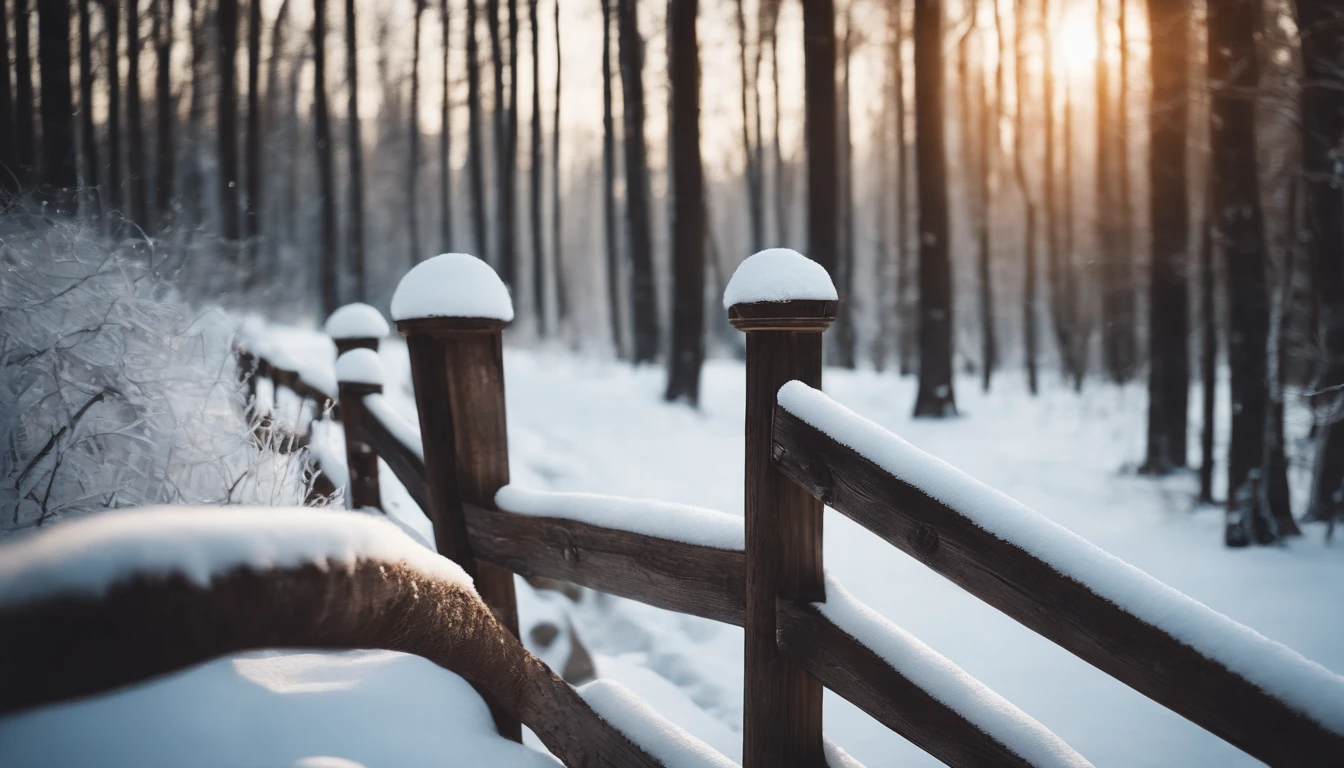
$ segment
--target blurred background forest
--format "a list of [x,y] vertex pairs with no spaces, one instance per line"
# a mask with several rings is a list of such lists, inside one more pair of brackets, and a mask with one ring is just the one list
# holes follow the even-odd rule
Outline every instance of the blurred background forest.
[[[1040,388],[1146,387],[1147,449],[1137,471],[1157,476],[1197,466],[1202,504],[1225,486],[1227,544],[1269,543],[1298,532],[1298,518],[1328,522],[1344,510],[1344,143],[1344,11],[1336,0],[1211,0],[1207,4],[1128,0],[667,0],[343,0],[0,0],[0,176],[8,308],[31,309],[63,295],[34,253],[60,251],[53,230],[114,250],[183,300],[308,324],[357,299],[385,309],[399,277],[437,252],[464,251],[487,260],[510,287],[518,313],[512,345],[549,344],[668,368],[666,399],[697,403],[704,357],[740,355],[742,342],[717,302],[737,263],[763,247],[793,247],[826,266],[842,296],[841,317],[826,339],[828,363],[919,377],[916,416],[955,416],[955,385],[991,389],[1007,376]],[[59,348],[63,335],[23,346],[9,315],[4,366],[31,365],[27,350]],[[1215,431],[1230,433],[1225,462],[1215,467]],[[1214,412],[1217,388],[1230,387],[1228,419]]]

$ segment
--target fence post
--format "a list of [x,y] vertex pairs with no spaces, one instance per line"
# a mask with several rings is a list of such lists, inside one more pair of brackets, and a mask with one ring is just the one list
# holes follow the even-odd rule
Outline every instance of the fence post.
[[825,767],[822,740],[822,686],[801,667],[783,656],[777,647],[776,606],[778,599],[807,602],[825,600],[822,555],[822,503],[773,467],[771,430],[778,389],[792,379],[819,388],[822,370],[822,334],[836,317],[836,292],[824,269],[794,251],[774,249],[753,255],[738,268],[724,293],[731,325],[746,333],[745,511],[747,574],[747,609],[745,627],[744,768]]
[[335,365],[348,474],[348,494],[351,509],[370,508],[382,510],[378,472],[378,457],[372,448],[361,439],[365,425],[371,417],[364,404],[364,396],[381,393],[383,389],[383,370],[376,351],[366,348],[357,348],[340,355]]
[[[502,342],[502,331],[513,319],[512,304],[505,286],[487,263],[467,254],[444,254],[418,264],[401,279],[392,301],[392,313],[400,333],[406,337],[419,417],[431,508],[426,510],[433,522],[436,549],[463,567],[475,580],[477,591],[511,633],[518,636],[518,618],[512,573],[487,563],[476,562],[470,548],[462,506],[463,502],[493,509],[495,493],[509,481]],[[520,741],[521,726],[492,707],[501,735]]]
[[377,351],[380,339],[387,336],[390,330],[388,323],[377,309],[365,303],[355,302],[340,307],[331,314],[325,323],[324,331],[335,343],[338,357],[352,349],[365,348]]

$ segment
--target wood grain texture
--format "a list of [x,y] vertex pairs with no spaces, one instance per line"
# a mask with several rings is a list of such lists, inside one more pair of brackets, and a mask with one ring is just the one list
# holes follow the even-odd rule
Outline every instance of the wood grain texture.
[[[829,505],[1012,618],[1131,687],[1270,765],[1344,765],[1344,736],[1336,734],[1226,668],[1063,575],[1033,555],[979,528],[964,516],[887,472],[780,407],[774,421],[774,460],[783,473]],[[1105,713],[1097,712],[1098,726],[1104,724]]]
[[845,698],[878,721],[948,766],[1030,766],[1028,762],[912,682],[880,657],[834,624],[810,605],[780,600],[777,607],[779,647],[785,655],[799,664],[828,688]]
[[655,768],[662,765],[595,714],[577,692],[527,651],[478,598],[455,583],[432,579],[395,561],[359,560],[352,569],[307,566],[259,571],[241,568],[219,576],[204,588],[180,576],[139,578],[114,585],[103,598],[55,597],[0,611],[0,714],[106,692],[229,654],[268,648],[384,649],[419,655],[465,678],[512,718],[527,724],[553,754],[570,766]]
[[366,348],[375,351],[379,350],[380,339],[375,337],[360,337],[356,338],[332,339],[336,349],[338,357],[348,351],[359,348]]
[[353,427],[357,438],[371,447],[375,454],[388,465],[420,509],[426,511],[430,509],[429,487],[423,462],[410,447],[406,446],[365,406],[362,411],[367,417],[356,422]]
[[378,473],[378,456],[370,445],[361,438],[363,423],[373,418],[364,405],[364,396],[368,394],[381,393],[384,388],[380,385],[340,382],[339,387],[339,399],[342,406],[342,420],[349,487],[348,491],[351,509],[370,508],[383,510]]
[[825,600],[822,554],[822,504],[779,472],[771,462],[771,426],[778,389],[795,378],[817,388],[821,385],[822,333],[834,317],[835,302],[801,301],[742,304],[730,308],[730,322],[747,333],[745,447],[745,527],[747,554],[744,708],[744,768],[800,768],[825,765],[822,738],[822,685],[803,668],[780,652],[777,644],[776,599],[808,602]]

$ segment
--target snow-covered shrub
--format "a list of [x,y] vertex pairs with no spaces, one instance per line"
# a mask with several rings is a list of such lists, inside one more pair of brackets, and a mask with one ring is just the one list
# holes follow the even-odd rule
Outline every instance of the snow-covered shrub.
[[299,503],[312,479],[303,453],[286,454],[258,442],[244,414],[243,392],[231,351],[233,325],[222,312],[193,310],[159,272],[165,259],[152,242],[142,240],[113,246],[89,225],[10,215],[0,220],[0,533],[41,525],[56,518],[103,509],[153,503]]

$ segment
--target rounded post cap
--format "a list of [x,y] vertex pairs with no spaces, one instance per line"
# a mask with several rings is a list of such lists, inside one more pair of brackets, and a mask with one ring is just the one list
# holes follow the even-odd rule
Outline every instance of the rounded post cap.
[[338,382],[342,384],[352,384],[381,386],[384,382],[384,371],[378,353],[370,349],[364,348],[355,348],[340,355],[335,364],[335,373]]
[[389,334],[390,326],[381,313],[374,307],[361,302],[355,302],[343,306],[334,311],[326,321],[324,328],[326,335],[335,340],[374,338],[382,338]]
[[392,316],[401,330],[405,330],[402,322],[438,318],[450,318],[477,321],[490,321],[499,328],[513,320],[514,312],[508,289],[489,265],[475,256],[462,253],[445,253],[424,261],[412,268],[400,281],[391,301]]
[[724,308],[729,310],[736,305],[763,303],[779,303],[801,301],[838,302],[838,295],[830,276],[822,266],[794,250],[785,248],[774,248],[761,251],[747,258],[737,267],[724,292]]

